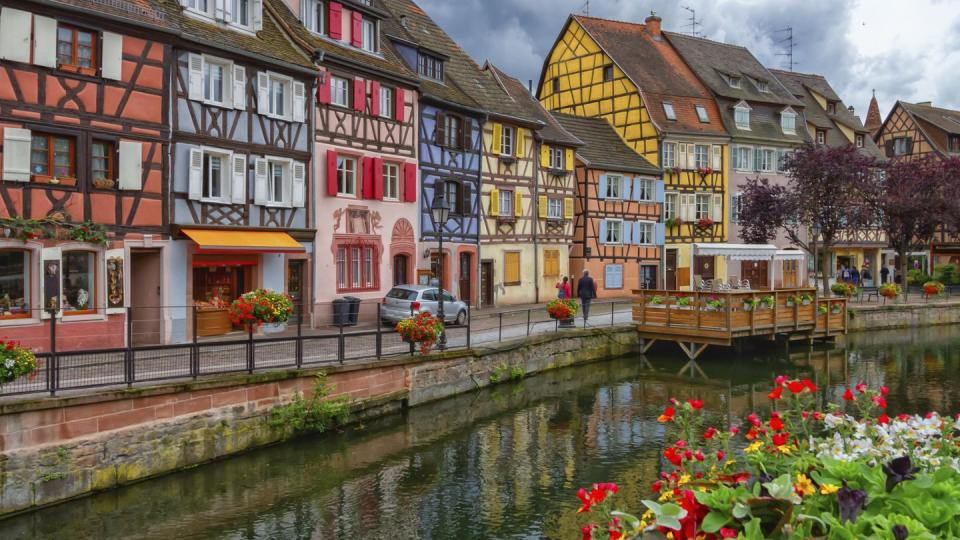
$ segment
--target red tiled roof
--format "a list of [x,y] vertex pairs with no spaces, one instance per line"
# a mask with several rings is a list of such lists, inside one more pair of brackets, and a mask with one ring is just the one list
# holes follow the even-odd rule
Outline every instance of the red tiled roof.
[[871,136],[875,136],[882,124],[882,120],[877,99],[874,92],[870,101],[864,126],[871,134]]

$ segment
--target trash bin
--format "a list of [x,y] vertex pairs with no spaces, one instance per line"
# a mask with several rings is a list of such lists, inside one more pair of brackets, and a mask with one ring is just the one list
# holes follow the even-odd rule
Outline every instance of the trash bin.
[[333,325],[338,326],[345,326],[349,325],[350,315],[350,305],[348,301],[344,299],[334,299],[332,303],[333,321]]
[[344,297],[344,299],[348,304],[348,325],[356,325],[358,322],[359,312],[361,300],[360,298],[349,296]]

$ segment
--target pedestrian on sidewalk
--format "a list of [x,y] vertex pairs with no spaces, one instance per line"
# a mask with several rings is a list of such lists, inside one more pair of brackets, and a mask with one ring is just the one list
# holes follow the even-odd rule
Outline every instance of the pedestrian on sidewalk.
[[886,266],[882,266],[880,271],[881,279],[881,283],[885,284],[889,281],[889,277],[888,277],[890,272],[889,268]]
[[572,298],[572,291],[570,282],[568,277],[564,276],[561,282],[558,282],[555,287],[558,289],[557,297],[560,299],[567,299]]
[[587,323],[589,315],[590,304],[593,298],[596,298],[597,294],[596,285],[594,281],[589,275],[589,270],[584,270],[581,278],[578,283],[577,291],[577,295],[580,299],[584,325]]

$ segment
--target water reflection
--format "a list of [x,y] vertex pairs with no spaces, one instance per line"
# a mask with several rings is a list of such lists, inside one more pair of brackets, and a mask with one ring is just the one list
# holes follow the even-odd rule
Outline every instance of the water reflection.
[[593,481],[618,481],[625,506],[638,509],[659,469],[664,427],[655,421],[668,397],[700,397],[719,422],[765,406],[770,379],[778,372],[814,378],[823,390],[821,398],[838,397],[846,386],[860,381],[892,388],[888,399],[892,412],[934,409],[954,413],[960,400],[960,331],[953,327],[851,335],[843,349],[810,349],[804,345],[753,350],[708,352],[700,361],[709,380],[672,377],[685,362],[670,345],[653,349],[649,357],[658,372],[645,371],[636,357],[621,359],[569,369],[428,405],[348,431],[336,437],[312,437],[0,522],[0,538],[325,538],[570,538],[579,522],[572,491]]

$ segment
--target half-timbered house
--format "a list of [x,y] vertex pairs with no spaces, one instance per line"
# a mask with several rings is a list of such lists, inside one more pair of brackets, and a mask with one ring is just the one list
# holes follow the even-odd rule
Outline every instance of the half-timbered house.
[[626,144],[606,119],[575,116],[561,113],[552,113],[563,127],[584,143],[576,152],[576,196],[574,234],[570,257],[570,273],[577,278],[587,269],[597,284],[598,296],[602,298],[629,295],[632,289],[659,287],[659,271],[665,238],[664,224],[661,220],[664,186],[660,170]]
[[419,221],[417,153],[417,81],[382,34],[383,21],[391,15],[378,4],[360,1],[286,0],[285,24],[295,42],[305,50],[315,51],[315,59],[320,65],[316,88],[316,123],[314,146],[317,199],[314,207],[317,216],[315,302],[325,304],[346,294],[363,300],[381,299],[395,283],[411,283],[417,262],[416,225]]
[[[166,83],[171,64],[170,36],[159,30],[167,24],[166,16],[148,1],[118,2],[91,0],[36,2],[4,0],[0,4],[0,180],[0,218],[6,234],[0,237],[0,337],[14,338],[33,348],[46,349],[50,345],[48,317],[57,316],[58,349],[71,349],[125,346],[125,307],[132,307],[139,318],[155,320],[156,325],[137,326],[142,341],[160,341],[168,275],[162,266],[163,252],[168,249],[165,176],[168,169],[168,95]],[[142,286],[131,286],[130,276],[136,274]],[[99,238],[100,227],[105,227],[107,238]]]
[[708,89],[701,83],[661,32],[661,18],[652,14],[642,25],[571,14],[544,62],[537,95],[547,109],[579,116],[606,118],[627,144],[651,163],[661,168],[666,191],[663,218],[667,220],[664,282],[667,288],[688,287],[701,279],[726,278],[725,260],[721,257],[697,256],[691,269],[692,242],[723,242],[727,239],[726,192],[728,137],[716,103]]
[[[312,133],[309,95],[317,72],[309,55],[295,46],[283,33],[276,12],[284,7],[276,0],[225,3],[202,0],[164,0],[164,5],[180,36],[172,55],[172,110],[171,222],[177,229],[169,267],[183,278],[171,283],[173,305],[215,307],[255,288],[264,288],[291,293],[303,313],[309,308],[309,297],[304,295],[315,234],[310,183]],[[188,322],[189,311],[182,310],[172,314],[176,324]],[[188,335],[184,326],[178,335]]]
[[[925,156],[934,156],[940,160],[960,155],[960,111],[933,106],[931,102],[913,103],[897,101],[876,132],[876,142],[887,158],[895,160],[906,159],[914,159]],[[927,271],[939,264],[960,264],[960,235],[950,227],[940,227],[931,245]],[[893,258],[894,254],[889,252],[889,258]],[[900,267],[891,261],[895,268]]]

